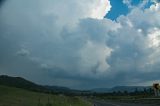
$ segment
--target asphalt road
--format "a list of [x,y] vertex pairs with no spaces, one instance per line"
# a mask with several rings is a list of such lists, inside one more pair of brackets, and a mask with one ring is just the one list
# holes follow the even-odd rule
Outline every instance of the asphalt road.
[[114,104],[114,102],[110,102],[98,101],[94,101],[93,103],[94,105],[92,106],[158,106],[160,105],[147,104],[136,104],[132,103],[134,104],[130,103],[119,103],[115,102]]

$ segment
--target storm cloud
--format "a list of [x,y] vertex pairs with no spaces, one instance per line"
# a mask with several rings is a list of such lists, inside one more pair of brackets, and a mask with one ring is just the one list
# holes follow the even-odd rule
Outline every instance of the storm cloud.
[[[96,0],[83,0],[79,1],[71,0],[68,1],[62,0],[11,0],[5,2],[0,10],[0,74],[6,74],[24,77],[41,84],[45,84],[65,86],[79,89],[81,88],[104,87],[112,86],[121,84],[126,85],[132,85],[140,83],[145,83],[156,80],[159,80],[160,58],[159,60],[160,52],[159,48],[160,46],[160,4],[156,2],[150,8],[142,10],[140,7],[133,7],[130,13],[125,16],[119,16],[116,21],[113,21],[104,17],[111,8],[109,1],[107,1],[105,6],[103,0],[101,1],[103,5]],[[98,8],[99,12],[94,10]]]

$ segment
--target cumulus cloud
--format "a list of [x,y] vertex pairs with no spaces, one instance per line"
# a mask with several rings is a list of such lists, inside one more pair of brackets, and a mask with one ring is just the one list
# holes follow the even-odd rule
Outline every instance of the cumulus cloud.
[[[139,8],[143,9],[146,8],[146,5],[148,9],[148,6],[152,4],[152,3],[156,1],[148,0],[138,0],[140,1],[136,4],[134,4],[134,0],[123,0],[123,3],[127,5],[129,9]],[[137,2],[137,1],[136,0],[136,2]]]
[[91,16],[93,18],[99,19],[103,19],[104,17],[108,12],[108,10],[109,12],[111,8],[110,1],[106,0],[100,0],[96,2],[95,5],[97,6],[93,6],[96,8],[93,8]]
[[[157,79],[157,76],[159,73],[158,69],[159,59],[154,59],[159,57],[159,56],[155,54],[159,53],[159,40],[158,36],[159,28],[159,24],[160,20],[156,18],[159,17],[159,11],[156,10],[158,9],[151,9],[153,8],[157,8],[157,5],[160,5],[158,4],[154,5],[153,5],[148,9],[143,10],[139,8],[135,8],[126,16],[120,16],[117,20],[122,26],[123,27],[119,28],[117,32],[113,32],[109,35],[112,36],[108,40],[107,44],[111,46],[108,46],[113,49],[111,56],[108,61],[112,71],[114,71],[115,75],[119,75],[124,76],[121,78],[127,80],[126,75],[127,72],[129,76],[133,80],[131,81],[138,80],[137,82],[143,81],[146,80],[150,80]],[[131,76],[128,72],[129,72],[133,73],[132,74]],[[155,62],[152,61],[157,61]],[[149,76],[150,73],[150,78]]]
[[148,9],[134,8],[125,16],[119,16],[116,21],[112,21],[109,19],[103,19],[103,18],[111,8],[109,0],[82,0],[78,1],[72,0],[67,1],[63,0],[28,0],[26,1],[22,0],[6,1],[0,11],[0,48],[2,52],[0,52],[0,73],[2,74],[19,75],[30,79],[36,82],[44,84],[52,84],[76,88],[91,87],[104,87],[112,85],[142,83],[147,81],[158,80],[159,68],[160,70],[159,64],[160,62],[158,57],[160,53],[159,49],[160,41],[159,37],[160,23],[160,18],[159,3],[154,4]]

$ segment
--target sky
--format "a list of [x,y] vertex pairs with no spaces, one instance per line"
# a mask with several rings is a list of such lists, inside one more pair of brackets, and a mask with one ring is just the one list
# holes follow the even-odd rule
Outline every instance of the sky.
[[19,76],[42,85],[52,85],[63,86],[78,89],[90,89],[94,88],[111,87],[119,85],[150,85],[154,82],[160,81],[160,48],[160,5],[159,0],[66,0],[0,0],[0,74],[3,75]]

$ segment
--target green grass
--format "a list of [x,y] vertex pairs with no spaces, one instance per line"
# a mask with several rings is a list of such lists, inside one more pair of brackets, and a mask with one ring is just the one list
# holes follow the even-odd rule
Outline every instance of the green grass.
[[80,97],[71,97],[60,95],[54,95],[41,93],[33,92],[17,88],[8,87],[4,86],[0,86],[0,106],[91,106],[91,103],[88,102],[84,100]]

